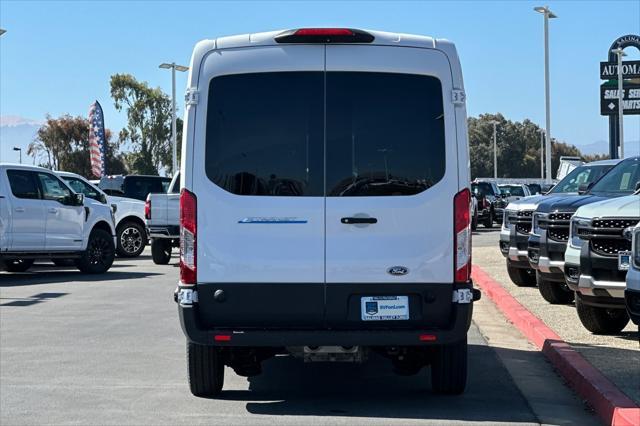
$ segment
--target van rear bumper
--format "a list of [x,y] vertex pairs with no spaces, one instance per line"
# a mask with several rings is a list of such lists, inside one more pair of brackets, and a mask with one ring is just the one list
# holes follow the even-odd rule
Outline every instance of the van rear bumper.
[[[236,328],[227,326],[221,327],[208,327],[202,324],[199,311],[201,307],[198,302],[190,304],[178,303],[179,316],[182,329],[188,340],[194,343],[213,346],[268,347],[311,346],[416,346],[453,343],[464,338],[470,326],[473,308],[473,303],[454,303],[450,298],[447,302],[450,306],[447,320],[435,327],[428,324],[417,324],[409,327],[401,321],[385,322],[375,321],[375,325],[367,321],[362,321],[350,328],[344,327],[331,327],[323,325],[305,328],[267,327]],[[479,300],[480,291],[472,288],[472,283],[463,286],[459,285],[455,289],[470,289],[473,293],[473,300]]]

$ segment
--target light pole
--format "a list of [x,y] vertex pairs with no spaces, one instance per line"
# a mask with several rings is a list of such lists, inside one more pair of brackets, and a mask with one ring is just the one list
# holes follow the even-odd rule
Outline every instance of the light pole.
[[540,157],[541,175],[541,179],[544,179],[544,129],[541,128],[537,130],[540,134]]
[[22,148],[18,147],[13,147],[13,151],[19,151],[19,163],[22,164]]
[[174,62],[171,63],[163,63],[159,65],[159,68],[172,70],[172,132],[171,136],[172,142],[172,166],[173,176],[177,171],[177,151],[176,132],[177,134],[176,125],[176,87],[175,70],[183,72],[187,71],[190,67],[178,65]]
[[493,125],[493,155],[494,175],[494,179],[497,179],[497,125],[501,123],[500,122],[495,120],[488,122]]
[[620,145],[619,150],[619,158],[622,159],[624,158],[624,149],[623,126],[623,101],[624,97],[623,86],[623,80],[622,57],[626,55],[622,48],[618,47],[618,48],[611,51],[617,55],[617,68],[618,90],[618,101],[619,141]]
[[550,18],[557,18],[557,16],[550,10],[548,6],[536,7],[533,9],[537,12],[544,14],[544,46],[545,68],[545,100],[546,116],[545,135],[547,140],[546,149],[546,182],[551,184],[551,142],[550,119],[550,100],[549,77],[549,61],[548,24]]

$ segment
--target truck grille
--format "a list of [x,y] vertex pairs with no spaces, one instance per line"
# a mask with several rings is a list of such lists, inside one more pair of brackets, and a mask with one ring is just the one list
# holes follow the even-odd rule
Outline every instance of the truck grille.
[[531,232],[532,224],[532,220],[533,210],[524,210],[518,212],[515,219],[516,229],[517,232],[523,234],[528,234]]
[[640,218],[600,218],[591,220],[591,226],[578,226],[577,231],[579,237],[590,241],[590,248],[595,253],[604,256],[617,256],[619,251],[631,251],[631,242],[623,237],[624,229],[633,226],[639,222]]
[[564,212],[558,213],[550,213],[543,227],[541,221],[541,227],[546,228],[548,237],[552,240],[560,242],[567,242],[569,237],[570,220],[574,213]]

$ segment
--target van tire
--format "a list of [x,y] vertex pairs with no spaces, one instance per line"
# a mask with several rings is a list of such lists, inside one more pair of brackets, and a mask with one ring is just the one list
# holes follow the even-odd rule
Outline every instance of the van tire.
[[487,228],[493,228],[494,220],[494,211],[492,210],[491,209],[486,219],[484,219],[483,224],[484,227]]
[[517,268],[512,265],[510,260],[508,258],[506,262],[507,266],[507,271],[509,276],[511,280],[516,286],[521,287],[528,287],[536,285],[536,278],[538,274],[534,275],[532,270],[523,268]]
[[433,392],[438,394],[457,395],[463,393],[466,387],[467,373],[467,336],[463,340],[451,344],[443,345],[434,348],[433,356],[431,366],[431,380]]
[[155,264],[161,265],[165,265],[169,263],[171,258],[171,253],[172,249],[171,245],[171,241],[167,239],[163,239],[153,238],[151,241],[151,247],[152,259]]
[[118,226],[116,233],[117,237],[117,253],[119,257],[130,258],[138,257],[144,250],[147,241],[146,232],[143,226],[134,221],[128,221]]
[[14,259],[8,260],[3,261],[5,270],[9,272],[26,272],[34,263],[35,259]]
[[578,294],[576,300],[576,308],[580,321],[587,330],[595,334],[604,335],[616,334],[621,332],[625,328],[629,321],[629,317],[625,309],[610,309],[601,307],[597,307],[584,304]]
[[574,299],[574,293],[566,288],[566,284],[562,283],[545,280],[537,270],[536,273],[536,280],[538,289],[544,300],[551,304],[570,304]]
[[220,395],[224,382],[224,365],[221,360],[217,348],[211,346],[199,345],[191,342],[187,342],[187,353],[188,375],[190,390],[193,395],[199,397],[214,397]]
[[98,228],[94,228],[91,232],[87,245],[87,249],[83,252],[81,257],[76,260],[76,265],[81,272],[89,274],[100,274],[105,272],[112,266],[115,256],[115,246],[112,237],[110,233]]

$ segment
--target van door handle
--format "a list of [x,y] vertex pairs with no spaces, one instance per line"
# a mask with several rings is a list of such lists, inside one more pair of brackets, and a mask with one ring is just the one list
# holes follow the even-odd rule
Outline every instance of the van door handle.
[[52,208],[54,207],[50,208],[49,207],[48,212],[54,214],[58,212],[58,209],[56,208]]
[[345,217],[341,218],[341,223],[346,224],[373,224],[377,223],[377,219],[373,217]]
[[14,210],[19,213],[25,212],[25,208],[23,207],[16,207]]

